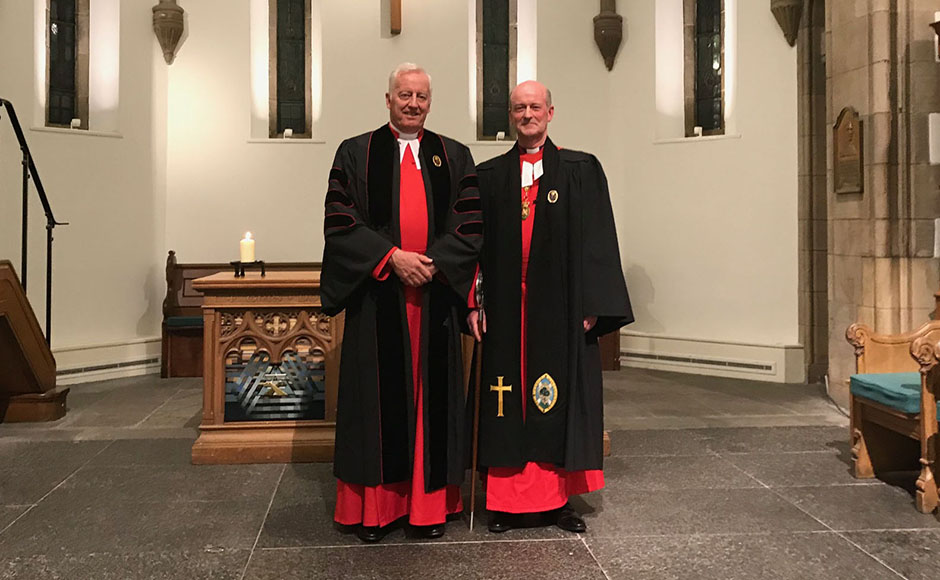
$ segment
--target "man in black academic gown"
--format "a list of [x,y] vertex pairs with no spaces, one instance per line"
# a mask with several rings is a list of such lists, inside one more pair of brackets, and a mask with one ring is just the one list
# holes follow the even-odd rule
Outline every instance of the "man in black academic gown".
[[443,536],[446,515],[461,511],[459,486],[464,476],[464,391],[459,331],[478,256],[481,231],[479,195],[473,160],[466,146],[423,128],[431,103],[430,77],[423,69],[407,62],[391,73],[386,101],[391,121],[373,131],[348,139],[338,146],[325,203],[325,244],[321,282],[322,310],[331,316],[345,310],[345,327],[339,377],[334,473],[338,480],[336,522],[355,526],[362,541],[380,541],[390,523],[405,517],[425,537]]
[[598,160],[591,154],[556,148],[546,133],[554,113],[549,90],[533,80],[516,87],[510,96],[511,116],[519,141],[506,153],[477,167],[485,228],[480,267],[484,316],[473,310],[466,321],[477,340],[483,339],[479,464],[486,469],[486,492],[490,531],[502,532],[514,527],[519,514],[542,513],[561,528],[573,532],[585,531],[585,522],[567,503],[570,496],[603,488],[603,416],[602,377],[597,338],[634,320],[623,276],[607,181]]

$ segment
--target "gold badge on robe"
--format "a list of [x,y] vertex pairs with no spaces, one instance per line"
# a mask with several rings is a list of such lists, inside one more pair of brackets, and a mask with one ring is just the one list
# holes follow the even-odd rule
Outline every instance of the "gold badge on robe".
[[558,395],[557,385],[552,377],[548,373],[544,373],[535,383],[532,392],[532,396],[536,406],[543,414],[548,412],[553,408],[557,401]]
[[440,156],[436,155],[435,154],[432,158],[432,163],[433,163],[435,167],[441,167],[442,163]]
[[553,204],[557,202],[558,200],[559,195],[557,191],[553,189],[548,192],[547,199],[549,203]]

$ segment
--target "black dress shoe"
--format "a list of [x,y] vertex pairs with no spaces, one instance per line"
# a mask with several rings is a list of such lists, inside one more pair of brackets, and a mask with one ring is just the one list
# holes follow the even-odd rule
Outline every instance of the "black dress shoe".
[[568,503],[557,511],[556,524],[560,529],[575,533],[582,533],[586,531],[586,525],[584,521],[580,516]]
[[384,531],[381,527],[375,526],[367,526],[359,525],[356,530],[356,534],[361,541],[368,543],[375,543],[380,541],[385,535]]
[[432,539],[439,538],[443,536],[445,532],[445,523],[438,524],[423,526],[414,526],[415,529],[421,537]]
[[489,531],[495,533],[501,533],[509,530],[513,527],[510,514],[502,512],[492,512],[488,524]]

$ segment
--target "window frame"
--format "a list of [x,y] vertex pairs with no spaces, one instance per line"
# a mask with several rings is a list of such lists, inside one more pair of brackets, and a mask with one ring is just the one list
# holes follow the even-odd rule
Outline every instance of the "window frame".
[[[483,80],[484,59],[483,52],[484,29],[483,10],[484,0],[476,0],[476,99],[477,103],[476,134],[478,141],[497,141],[497,135],[486,135],[484,131],[484,100],[483,95],[484,91]],[[508,4],[509,47],[508,64],[507,94],[514,88],[517,71],[518,41],[518,0],[506,0]],[[505,140],[515,140],[516,134],[510,115],[510,105],[506,108],[507,128]]]
[[[697,37],[696,33],[698,0],[683,0],[684,62],[684,103],[685,137],[696,137],[694,129],[699,126],[696,110],[697,48]],[[726,78],[727,74],[726,61],[726,5],[725,0],[718,0],[720,4],[721,21],[720,28],[721,45],[720,49],[721,59],[721,103],[722,115],[720,128],[703,130],[701,136],[714,136],[726,134],[727,123]]]
[[[75,27],[74,84],[75,88],[74,117],[80,119],[81,123],[78,129],[83,130],[89,130],[89,101],[88,97],[89,79],[89,26],[90,0],[74,0],[75,6]],[[44,123],[45,127],[64,128],[71,128],[71,122],[65,124],[53,122],[50,117],[51,109],[52,58],[52,4],[57,0],[46,0],[45,21],[45,90]]]
[[[269,100],[268,137],[272,139],[283,138],[283,132],[278,132],[278,99],[277,95],[278,69],[278,0],[268,0],[269,14],[268,38],[269,60]],[[293,132],[292,138],[313,139],[312,92],[312,13],[311,0],[304,0],[304,76],[305,130],[301,133]]]

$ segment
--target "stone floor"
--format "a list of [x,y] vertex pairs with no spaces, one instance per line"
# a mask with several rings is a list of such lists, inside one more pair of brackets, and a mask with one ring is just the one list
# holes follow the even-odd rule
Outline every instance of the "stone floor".
[[553,528],[518,529],[496,536],[479,525],[470,533],[464,520],[449,522],[444,539],[419,541],[400,528],[379,544],[366,546],[330,525],[336,487],[327,464],[190,466],[189,453],[199,419],[201,393],[199,380],[164,380],[148,377],[73,386],[68,417],[52,425],[0,425],[0,578],[159,579],[429,578],[546,579],[559,578],[749,579],[936,578],[940,570],[940,520],[914,511],[910,477],[899,477],[894,485],[850,477],[846,421],[817,386],[769,384],[629,369],[606,376],[606,423],[612,431],[613,455],[606,463],[607,488],[574,501],[587,520],[588,532],[578,536]]

